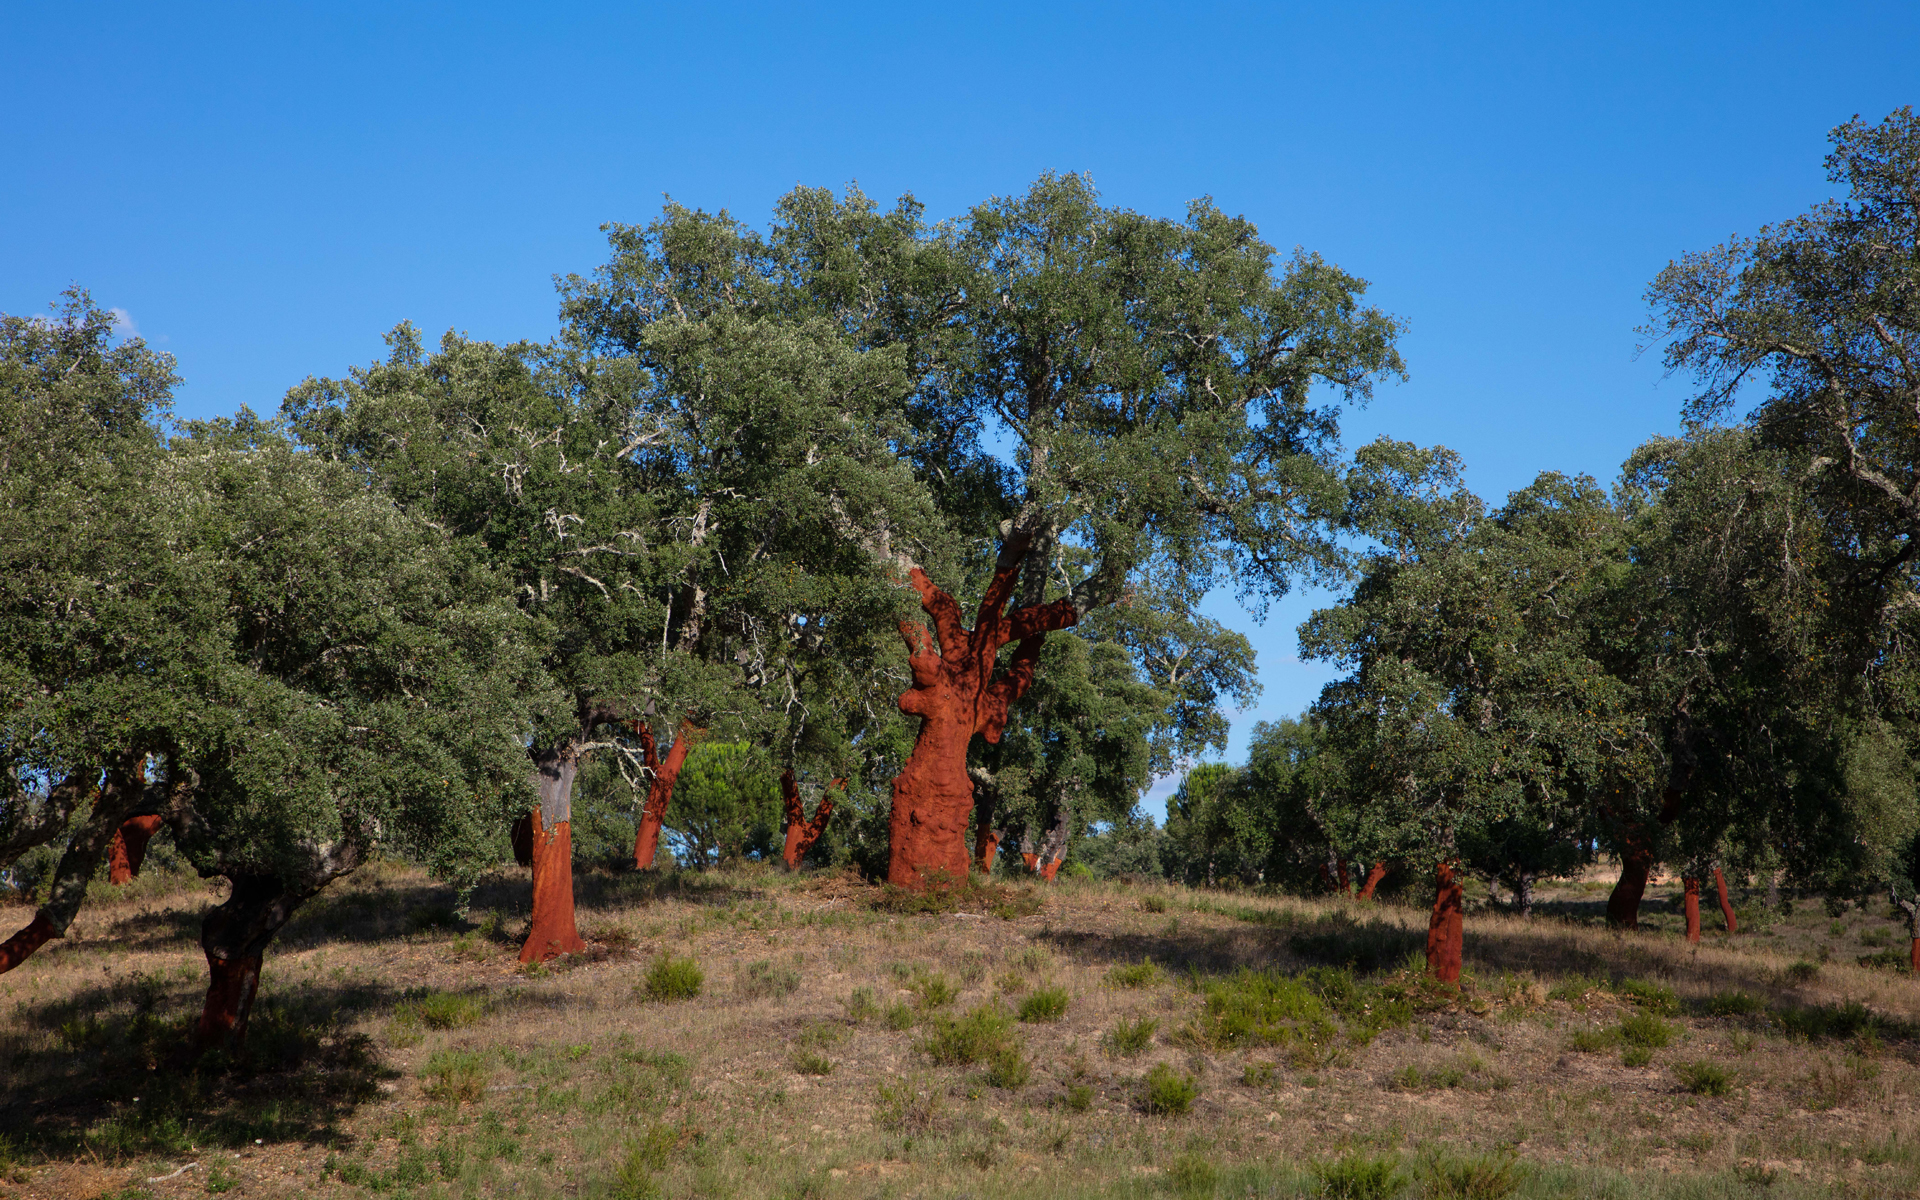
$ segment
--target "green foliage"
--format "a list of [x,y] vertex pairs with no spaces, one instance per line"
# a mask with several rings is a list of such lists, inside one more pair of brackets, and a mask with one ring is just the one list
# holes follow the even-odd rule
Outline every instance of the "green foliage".
[[1764,1006],[1759,997],[1737,990],[1713,993],[1704,1003],[1704,1009],[1707,1015],[1718,1017],[1735,1017],[1752,1015],[1761,1011]]
[[1676,1016],[1681,1011],[1678,997],[1670,986],[1630,978],[1623,980],[1614,987],[1616,994],[1632,1003],[1641,1011],[1660,1016]]
[[692,748],[677,780],[664,825],[688,866],[704,867],[746,858],[768,859],[777,855],[782,831],[782,803],[772,762],[764,753],[742,742],[706,742]]
[[1194,1153],[1183,1153],[1168,1166],[1166,1174],[1168,1185],[1176,1192],[1185,1197],[1210,1197],[1214,1195],[1219,1183],[1219,1171],[1206,1156]]
[[938,1009],[950,1005],[958,995],[958,989],[943,973],[922,971],[916,972],[907,988],[915,995],[917,1004],[924,1010]]
[[1144,1051],[1152,1042],[1153,1037],[1160,1023],[1154,1018],[1141,1017],[1133,1019],[1123,1019],[1117,1022],[1102,1041],[1110,1054],[1120,1057],[1132,1057]]
[[991,1004],[979,1006],[956,1018],[943,1013],[935,1013],[926,1020],[927,1035],[917,1047],[937,1065],[971,1065],[988,1060],[995,1054],[1015,1044],[1012,1034],[1012,1020],[1004,1010]]
[[1180,1116],[1186,1114],[1199,1094],[1199,1088],[1192,1076],[1176,1072],[1166,1063],[1154,1065],[1143,1079],[1140,1096],[1140,1103],[1143,1110],[1152,1115]]
[[1524,1179],[1523,1170],[1512,1154],[1465,1156],[1434,1150],[1422,1157],[1423,1196],[1429,1200],[1503,1200],[1518,1190]]
[[1094,1097],[1094,1090],[1090,1085],[1080,1084],[1073,1084],[1068,1087],[1065,1096],[1065,1102],[1068,1108],[1074,1111],[1081,1112],[1088,1111],[1091,1107]]
[[662,953],[650,966],[639,988],[648,1000],[659,1002],[669,1002],[691,999],[700,995],[704,982],[704,973],[695,960],[689,957],[678,957]]
[[1070,995],[1064,987],[1049,987],[1036,990],[1023,998],[1018,1007],[1018,1020],[1027,1023],[1043,1023],[1058,1022],[1064,1017],[1070,1001]]
[[1674,1027],[1649,1012],[1636,1012],[1622,1019],[1619,1028],[1621,1037],[1628,1045],[1652,1049],[1663,1048],[1670,1044],[1675,1032]]
[[1319,1045],[1331,1040],[1337,1031],[1330,1009],[1318,993],[1300,980],[1272,971],[1242,970],[1224,980],[1208,984],[1204,992],[1201,1032],[1206,1041],[1223,1048],[1269,1045]]
[[1682,1086],[1690,1093],[1713,1097],[1725,1096],[1730,1092],[1735,1081],[1733,1073],[1718,1065],[1705,1060],[1676,1063],[1673,1069]]
[[1397,1160],[1383,1156],[1377,1157],[1353,1153],[1336,1160],[1318,1162],[1311,1165],[1310,1170],[1319,1183],[1319,1195],[1330,1200],[1390,1200],[1400,1194],[1409,1181],[1399,1170]]
[[777,965],[769,960],[759,960],[747,964],[738,974],[735,986],[736,993],[745,999],[783,998],[798,990],[801,982],[800,973],[791,967]]
[[853,990],[845,1004],[848,1019],[856,1023],[862,1023],[880,1015],[880,1011],[872,988],[861,987]]
[[987,1056],[986,1081],[993,1086],[1010,1090],[1024,1087],[1032,1078],[1032,1069],[1021,1047],[1015,1043],[1007,1042],[997,1047]]
[[417,1022],[431,1029],[440,1030],[452,1029],[477,1022],[485,1015],[487,1009],[486,998],[482,995],[434,991],[397,1006],[395,1013],[396,1019],[403,1023]]
[[921,1133],[933,1128],[939,1116],[939,1093],[922,1082],[903,1078],[883,1080],[878,1084],[875,1121],[881,1128],[907,1133]]
[[471,1103],[481,1098],[492,1073],[484,1055],[474,1052],[451,1050],[441,1050],[430,1056],[421,1073],[429,1081],[423,1090],[428,1097],[446,1103]]
[[1143,959],[1139,964],[1117,965],[1107,971],[1106,981],[1110,986],[1127,989],[1138,989],[1157,985],[1163,976],[1160,967],[1148,960]]
[[916,1014],[914,1009],[903,1003],[896,1002],[885,1009],[884,1022],[889,1029],[898,1032],[911,1028],[916,1022]]
[[797,1073],[814,1076],[824,1076],[832,1073],[834,1065],[825,1055],[815,1050],[801,1048],[794,1051],[790,1057],[790,1064]]

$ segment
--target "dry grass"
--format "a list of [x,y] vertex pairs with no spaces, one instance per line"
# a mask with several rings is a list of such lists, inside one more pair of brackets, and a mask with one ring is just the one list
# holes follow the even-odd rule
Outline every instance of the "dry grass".
[[[213,893],[197,882],[159,877],[91,903],[72,935],[0,980],[0,1196],[206,1195],[213,1180],[231,1196],[841,1196],[1312,1195],[1346,1163],[1387,1161],[1420,1194],[1461,1194],[1462,1180],[1517,1196],[1920,1196],[1920,980],[1854,963],[1890,921],[1807,902],[1762,930],[1687,946],[1657,909],[1646,932],[1615,934],[1592,920],[1598,901],[1585,881],[1550,893],[1533,920],[1480,910],[1467,917],[1467,985],[1457,993],[1426,987],[1402,969],[1425,929],[1420,909],[1202,892],[1080,883],[1007,888],[960,912],[916,913],[841,876],[583,874],[580,915],[599,952],[526,972],[514,960],[526,902],[524,877],[506,873],[481,889],[469,918],[452,917],[451,897],[407,869],[382,866],[333,889],[296,920],[270,955],[248,1060],[184,1073],[167,1062],[204,985],[194,934]],[[639,984],[667,956],[697,961],[707,985],[693,1002],[650,1003]],[[1231,1036],[1235,979],[1259,981],[1270,1007]],[[1134,1055],[1106,1052],[1117,1032],[1155,1029]],[[1167,1081],[1192,1081],[1181,1116]],[[1016,1021],[1025,1004],[1059,1019]]]

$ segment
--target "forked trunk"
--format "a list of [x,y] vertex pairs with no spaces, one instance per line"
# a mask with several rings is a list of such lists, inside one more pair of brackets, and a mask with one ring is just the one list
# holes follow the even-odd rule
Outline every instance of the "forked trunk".
[[1435,980],[1457,984],[1461,973],[1463,954],[1463,889],[1452,864],[1441,863],[1436,868],[1436,893],[1431,914],[1426,949],[1428,972]]
[[1607,901],[1607,918],[1610,925],[1625,929],[1637,929],[1637,915],[1645,890],[1653,860],[1653,850],[1642,826],[1635,824],[1627,828],[1621,862],[1621,874]]
[[650,869],[655,861],[661,831],[677,779],[698,732],[689,721],[683,720],[678,728],[675,740],[664,761],[659,758],[651,729],[644,720],[638,725],[644,764],[652,770],[653,776],[636,835],[634,857],[635,869]]
[[[77,914],[104,853],[121,828],[127,808],[138,802],[141,793],[140,780],[131,770],[110,770],[93,800],[92,810],[70,841],[55,870],[54,879],[46,902],[40,906],[31,922],[0,944],[0,974],[15,968],[49,940],[63,937]],[[76,773],[63,786],[75,783],[82,777]]]
[[797,870],[801,861],[823,833],[834,808],[831,792],[844,786],[845,779],[835,779],[823,795],[811,820],[806,818],[793,771],[784,771],[781,782],[786,819],[786,829],[783,859],[788,870]]
[[1369,901],[1374,898],[1375,889],[1387,873],[1387,865],[1383,860],[1374,863],[1357,895],[1358,900]]
[[1721,869],[1716,865],[1713,872],[1718,902],[1722,913],[1726,932],[1730,935],[1737,933],[1737,920],[1734,908],[1731,903],[1724,875]]
[[1690,943],[1697,943],[1701,940],[1700,901],[1701,879],[1692,876],[1683,878],[1684,899],[1683,904],[1685,919],[1686,940]]
[[[1004,613],[1027,543],[1010,541],[1002,553],[971,630],[965,627],[958,604],[916,567],[908,575],[936,629],[939,649],[925,627],[901,622],[900,632],[908,647],[913,684],[898,700],[901,712],[922,719],[912,753],[893,783],[888,881],[896,886],[920,889],[935,881],[955,883],[966,880],[970,859],[965,835],[974,806],[974,790],[967,772],[967,750],[976,732],[997,743],[1011,704],[1029,687],[1046,632],[1072,626],[1079,615],[1071,602],[1063,600]],[[998,652],[1011,640],[1019,644],[1005,672],[996,670]]]
[[532,917],[528,936],[519,957],[522,964],[543,961],[559,955],[584,952],[585,944],[576,927],[571,868],[570,800],[578,759],[570,744],[552,749],[537,760],[533,780],[540,802],[528,817],[532,883]]
[[191,1035],[190,1049],[196,1055],[217,1049],[237,1049],[244,1041],[248,1019],[258,990],[264,950],[297,907],[316,891],[293,887],[270,875],[231,875],[232,891],[225,902],[209,910],[203,919],[201,941],[211,976],[201,1015]]
[[137,878],[150,840],[163,823],[159,815],[143,815],[129,818],[122,823],[109,847],[109,882],[114,885],[124,885]]

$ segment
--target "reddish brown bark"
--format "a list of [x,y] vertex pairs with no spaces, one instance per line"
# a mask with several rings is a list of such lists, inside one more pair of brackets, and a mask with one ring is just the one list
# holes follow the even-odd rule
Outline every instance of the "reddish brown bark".
[[540,808],[530,814],[533,867],[531,928],[519,957],[522,963],[544,961],[562,954],[582,953],[586,947],[576,927],[571,874],[570,820],[560,820],[550,830],[544,826]]
[[1337,870],[1339,891],[1344,895],[1349,894],[1351,889],[1347,865],[1344,860],[1336,859],[1335,863]]
[[793,772],[789,770],[784,772],[781,781],[786,820],[786,832],[783,858],[788,870],[796,870],[800,862],[824,832],[834,807],[831,792],[844,786],[845,779],[835,779],[821,799],[811,820],[806,817]]
[[1701,941],[1700,903],[1701,880],[1696,877],[1685,877],[1683,881],[1684,897],[1683,904],[1685,919],[1686,940],[1692,944]]
[[44,911],[37,911],[31,922],[0,945],[0,974],[9,971],[32,955],[45,942],[62,935],[55,930],[52,922]]
[[975,848],[975,864],[982,873],[990,873],[992,869],[1002,837],[1001,831],[989,828],[980,828],[977,834]]
[[204,1051],[224,1046],[239,1046],[244,1040],[247,1021],[257,989],[264,956],[256,954],[232,960],[219,958],[208,952],[210,981],[202,1012],[193,1032],[192,1043],[197,1050]]
[[1431,914],[1426,949],[1428,973],[1441,982],[1457,982],[1460,976],[1463,956],[1463,890],[1451,863],[1441,863],[1436,868],[1436,894]]
[[1910,944],[1910,970],[1920,975],[1920,938],[1912,938]]
[[1048,860],[1038,871],[1044,880],[1049,882],[1053,881],[1059,868],[1063,862],[1063,858],[1056,857]]
[[[1010,707],[1031,683],[1045,633],[1074,625],[1079,615],[1070,600],[1030,605],[1005,614],[1028,543],[1010,538],[969,631],[957,603],[916,567],[909,577],[934,625],[940,649],[924,626],[900,622],[900,632],[907,645],[914,684],[898,699],[900,711],[922,719],[912,753],[892,785],[889,882],[901,887],[922,888],[930,876],[964,881],[970,862],[964,835],[976,801],[966,767],[967,749],[975,733],[998,742]],[[996,670],[998,653],[1010,640],[1019,643],[1005,671]]]
[[130,817],[120,825],[109,848],[109,882],[114,885],[124,885],[138,876],[149,841],[162,825],[162,818],[156,815]]
[[1387,873],[1387,864],[1383,861],[1374,863],[1356,898],[1360,900],[1371,900],[1374,896],[1375,889]]
[[660,759],[650,727],[643,720],[638,728],[644,763],[654,773],[636,835],[634,857],[636,870],[651,868],[656,857],[660,834],[678,775],[699,732],[689,721],[683,720],[678,729],[675,740],[664,761]]
[[1036,853],[1029,851],[1022,851],[1021,855],[1024,865],[1029,872],[1036,872],[1039,870],[1039,857]]
[[1653,860],[1653,849],[1642,827],[1636,824],[1627,828],[1620,876],[1606,903],[1608,923],[1618,928],[1637,929],[1637,915],[1646,887]]
[[1713,871],[1718,902],[1722,913],[1726,931],[1729,935],[1737,933],[1737,918],[1729,897],[1729,893],[1722,870],[1716,866]]

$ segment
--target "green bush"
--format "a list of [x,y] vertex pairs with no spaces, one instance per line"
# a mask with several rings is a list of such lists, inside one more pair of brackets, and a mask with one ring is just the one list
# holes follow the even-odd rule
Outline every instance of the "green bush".
[[1790,964],[1785,970],[1785,975],[1788,980],[1797,983],[1807,983],[1817,978],[1820,972],[1820,967],[1815,963],[1802,959]]
[[872,988],[855,988],[846,1002],[846,1011],[848,1019],[858,1024],[881,1015]]
[[1122,1019],[1104,1039],[1107,1050],[1117,1056],[1131,1057],[1145,1050],[1151,1043],[1158,1026],[1158,1020],[1143,1017],[1130,1021]]
[[399,1006],[395,1017],[403,1022],[416,1021],[432,1029],[445,1030],[476,1023],[485,1013],[486,1005],[483,997],[464,993],[432,992]]
[[1154,1066],[1143,1079],[1141,1105],[1148,1114],[1178,1116],[1187,1113],[1200,1091],[1192,1076],[1177,1073],[1164,1062]]
[[982,1005],[957,1018],[938,1013],[929,1022],[929,1034],[919,1047],[937,1065],[972,1065],[985,1060],[1010,1043],[1012,1022],[1005,1011],[993,1005]]
[[1005,1089],[1017,1089],[1024,1086],[1031,1080],[1032,1070],[1020,1047],[1010,1043],[999,1046],[988,1055],[987,1081],[993,1086]]
[[429,1081],[423,1090],[429,1098],[448,1103],[466,1103],[478,1100],[484,1093],[491,1071],[482,1055],[471,1052],[445,1050],[438,1052],[430,1057],[422,1072]]
[[1572,975],[1564,978],[1547,992],[1547,999],[1571,1003],[1578,1003],[1587,995],[1600,989],[1602,985],[1597,980],[1581,975]]
[[798,990],[801,980],[799,972],[791,967],[778,966],[769,960],[759,960],[746,965],[736,978],[736,992],[744,998],[752,999],[785,997]]
[[1275,972],[1243,969],[1229,978],[1206,986],[1201,1035],[1220,1048],[1260,1045],[1317,1044],[1330,1040],[1337,1031],[1327,1004],[1309,983]]
[[1151,914],[1161,914],[1167,911],[1167,904],[1165,898],[1157,895],[1151,895],[1141,898],[1140,907],[1144,912]]
[[884,1015],[885,1023],[890,1030],[903,1031],[912,1027],[917,1019],[913,1009],[904,1003],[896,1002],[887,1008]]
[[1353,1153],[1333,1161],[1313,1164],[1310,1169],[1319,1182],[1321,1196],[1331,1200],[1387,1200],[1400,1194],[1409,1180],[1399,1172],[1397,1161],[1390,1157],[1374,1157]]
[[876,1122],[881,1128],[908,1133],[921,1133],[932,1128],[938,1118],[938,1094],[934,1089],[903,1079],[880,1081],[877,1090]]
[[916,996],[922,1009],[937,1009],[951,1004],[958,994],[958,988],[943,974],[935,972],[918,974],[908,986]]
[[1642,1067],[1651,1063],[1653,1056],[1653,1049],[1645,1046],[1630,1046],[1622,1053],[1622,1062],[1625,1067]]
[[1076,1084],[1068,1087],[1065,1097],[1065,1103],[1070,1110],[1083,1112],[1089,1110],[1094,1098],[1094,1090],[1090,1085]]
[[1730,1071],[1710,1062],[1702,1060],[1676,1064],[1673,1071],[1685,1089],[1693,1094],[1716,1097],[1727,1095],[1732,1089],[1734,1077]]
[[1070,998],[1066,989],[1061,987],[1050,987],[1037,990],[1025,997],[1019,1005],[1018,1018],[1022,1023],[1048,1023],[1060,1021],[1066,1012]]
[[640,988],[647,999],[657,1002],[670,1002],[694,998],[700,994],[704,981],[704,973],[693,958],[678,958],[663,953],[650,967]]
[[1637,1012],[1623,1019],[1619,1026],[1621,1038],[1629,1045],[1651,1049],[1663,1048],[1670,1044],[1674,1033],[1673,1027],[1653,1014],[1644,1012]]
[[1520,1188],[1521,1170],[1512,1155],[1482,1156],[1457,1156],[1445,1153],[1432,1153],[1423,1162],[1424,1185],[1423,1200],[1503,1200]]
[[1678,1015],[1680,1009],[1679,1000],[1671,987],[1647,981],[1629,978],[1621,981],[1615,988],[1616,993],[1643,1011],[1662,1016]]
[[1616,1026],[1605,1028],[1591,1028],[1576,1030],[1569,1039],[1570,1048],[1583,1053],[1597,1053],[1607,1051],[1618,1045],[1621,1040],[1621,1032]]
[[1219,1171],[1207,1157],[1193,1153],[1179,1155],[1167,1168],[1166,1178],[1171,1188],[1183,1196],[1190,1197],[1212,1197],[1218,1188]]
[[831,1074],[834,1068],[832,1062],[824,1055],[811,1049],[796,1049],[790,1059],[790,1064],[796,1072],[804,1075],[823,1076]]
[[1135,989],[1149,987],[1158,983],[1161,977],[1160,967],[1148,960],[1143,959],[1140,963],[1131,965],[1116,965],[1107,972],[1106,981],[1109,985],[1118,988]]
[[1751,1015],[1761,1011],[1763,1005],[1759,998],[1737,990],[1714,993],[1705,1001],[1704,1010],[1708,1015],[1718,1017],[1734,1017]]

